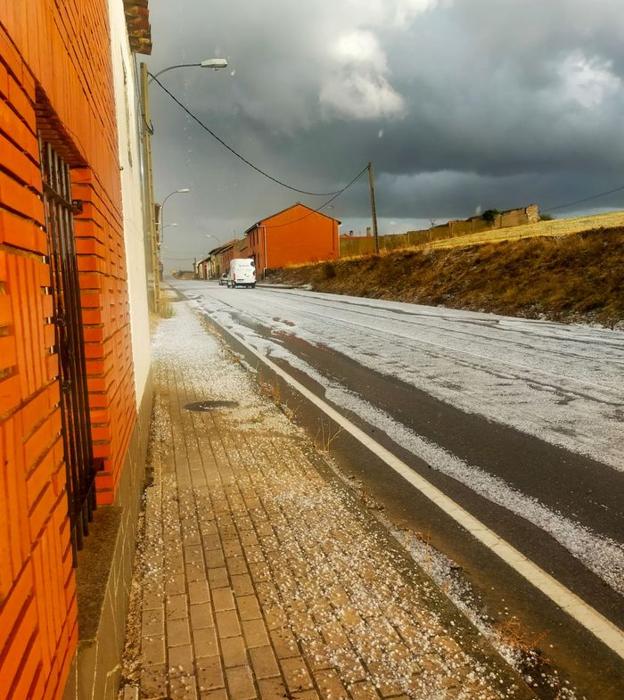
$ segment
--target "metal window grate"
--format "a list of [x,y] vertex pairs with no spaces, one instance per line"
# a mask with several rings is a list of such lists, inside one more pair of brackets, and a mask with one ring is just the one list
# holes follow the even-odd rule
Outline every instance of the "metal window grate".
[[91,441],[79,283],[74,234],[70,175],[69,168],[50,144],[40,140],[40,147],[50,265],[56,329],[56,348],[59,358],[59,373],[63,438],[67,475],[67,487],[74,566],[78,551],[82,547],[95,506],[95,470]]

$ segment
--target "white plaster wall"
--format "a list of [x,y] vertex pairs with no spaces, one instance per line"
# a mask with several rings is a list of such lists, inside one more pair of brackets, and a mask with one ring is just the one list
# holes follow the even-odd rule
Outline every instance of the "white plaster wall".
[[137,405],[139,407],[144,393],[151,363],[149,318],[144,237],[143,187],[141,177],[140,142],[138,130],[139,118],[139,98],[134,56],[130,50],[122,0],[109,0],[112,61],[118,130],[120,173],[121,178],[124,232],[135,384]]

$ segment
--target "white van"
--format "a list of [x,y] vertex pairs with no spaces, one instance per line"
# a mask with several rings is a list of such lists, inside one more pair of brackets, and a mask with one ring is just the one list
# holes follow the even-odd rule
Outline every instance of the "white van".
[[250,258],[235,258],[230,261],[229,273],[227,282],[227,286],[233,288],[238,286],[242,286],[254,288],[256,284],[256,272],[254,260]]

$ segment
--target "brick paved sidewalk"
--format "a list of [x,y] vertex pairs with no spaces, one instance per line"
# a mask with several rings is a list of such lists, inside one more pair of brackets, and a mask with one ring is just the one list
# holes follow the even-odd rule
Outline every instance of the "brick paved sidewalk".
[[[267,399],[261,397],[252,375],[239,366],[208,331],[185,302],[177,302],[175,317],[161,322],[156,334],[154,352],[157,392],[152,440],[153,484],[146,490],[144,533],[139,545],[124,664],[125,692],[140,686],[140,698],[355,698],[489,698],[530,696],[522,683],[402,551],[350,491],[333,477],[304,435]],[[184,409],[188,403],[208,400],[238,401],[238,405],[199,413]]]

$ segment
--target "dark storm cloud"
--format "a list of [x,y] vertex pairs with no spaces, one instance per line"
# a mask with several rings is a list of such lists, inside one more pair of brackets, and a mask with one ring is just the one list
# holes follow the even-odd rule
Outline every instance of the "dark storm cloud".
[[[624,142],[620,135],[624,102],[624,16],[620,0],[323,0],[296,4],[289,0],[266,0],[260,3],[150,0],[155,53],[149,61],[153,69],[221,54],[227,56],[234,75],[194,69],[169,73],[166,84],[222,137],[264,168],[303,189],[333,190],[345,184],[370,158],[376,165],[380,211],[387,220],[445,218],[472,214],[477,206],[504,208],[536,201],[547,207],[619,185],[623,180]],[[166,217],[180,226],[167,232],[179,255],[204,252],[215,241],[206,232],[226,240],[260,217],[298,200],[317,205],[323,198],[308,198],[285,191],[246,168],[191,122],[153,85],[157,195],[161,196],[178,187],[192,186],[193,194],[170,199]],[[331,213],[348,223],[368,216],[365,179],[336,202]],[[597,203],[622,207],[616,196]]]

